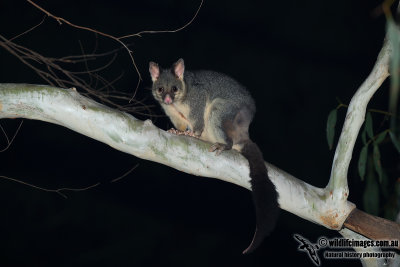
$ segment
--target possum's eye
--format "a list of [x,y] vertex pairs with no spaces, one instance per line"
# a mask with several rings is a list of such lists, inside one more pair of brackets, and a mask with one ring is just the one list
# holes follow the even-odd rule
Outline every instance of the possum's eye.
[[158,93],[163,93],[164,92],[164,88],[163,87],[159,87],[157,90]]
[[172,92],[176,93],[178,90],[179,89],[175,86],[172,86],[171,90],[172,88]]

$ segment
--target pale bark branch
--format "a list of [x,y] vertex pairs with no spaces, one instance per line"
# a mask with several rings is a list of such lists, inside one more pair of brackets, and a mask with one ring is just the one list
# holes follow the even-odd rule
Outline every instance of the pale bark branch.
[[[233,150],[225,152],[218,156],[213,153],[208,152],[209,144],[198,139],[187,136],[178,136],[161,130],[154,126],[150,120],[141,121],[126,113],[107,107],[81,95],[75,89],[62,89],[49,86],[21,84],[0,84],[0,118],[24,118],[41,120],[63,126],[107,144],[116,149],[133,155],[143,159],[154,161],[194,175],[215,178],[236,184],[250,190],[248,162],[245,158]],[[348,201],[347,173],[355,142],[364,119],[367,104],[373,95],[388,75],[388,64],[391,53],[390,47],[386,41],[370,75],[360,87],[351,101],[338,145],[335,154],[330,181],[325,189],[314,187],[292,176],[270,164],[266,163],[270,177],[279,192],[279,201],[280,207],[298,216],[331,229],[340,230],[351,212],[355,208],[354,204]],[[369,225],[360,224],[362,229],[355,228],[351,221],[346,221],[349,229],[340,231],[345,236],[356,235],[352,230],[362,233],[371,238],[387,236],[391,233],[380,233],[368,236]],[[394,229],[398,229],[398,225],[393,222],[380,219]],[[364,261],[363,265],[370,265],[379,264],[379,261]]]
[[[248,161],[236,151],[227,151],[218,156],[213,153],[208,152],[209,144],[200,140],[186,136],[177,136],[156,128],[149,120],[143,122],[126,113],[111,109],[81,95],[75,90],[38,85],[16,84],[0,84],[0,118],[20,118],[35,119],[57,124],[68,128],[107,144],[116,149],[136,156],[145,159],[161,163],[190,174],[220,179],[250,189]],[[320,224],[331,229],[340,229],[344,221],[355,205],[349,202],[343,202],[340,206],[332,202],[328,191],[308,184],[267,163],[271,179],[276,186],[280,196],[279,201],[280,207],[307,220]]]
[[333,201],[340,202],[346,202],[349,194],[347,179],[349,165],[352,157],[354,146],[358,136],[361,127],[365,119],[366,109],[369,102],[374,93],[378,90],[383,82],[389,75],[389,61],[392,51],[389,41],[386,40],[378,56],[378,58],[370,74],[354,95],[349,105],[344,124],[336,149],[332,166],[330,179],[326,189],[332,193]]

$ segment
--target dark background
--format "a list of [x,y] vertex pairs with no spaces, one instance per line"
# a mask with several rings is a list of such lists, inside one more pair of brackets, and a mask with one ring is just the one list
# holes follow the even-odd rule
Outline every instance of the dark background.
[[[46,192],[6,180],[0,180],[0,209],[2,213],[0,224],[0,266],[7,266],[256,266],[267,266],[273,263],[282,266],[313,266],[306,253],[297,251],[298,242],[292,238],[295,232],[315,243],[320,236],[333,237],[340,235],[282,210],[276,230],[255,253],[247,256],[240,255],[252,238],[255,223],[251,193],[238,186],[217,180],[188,175],[159,164],[142,160],[115,150],[101,143],[61,127],[38,121],[25,120],[12,146],[0,155],[0,174],[47,188],[80,188],[100,182],[99,186],[83,192],[66,192],[67,200],[55,193]],[[305,1],[205,1],[195,21],[185,29],[177,33],[146,34],[126,41],[131,45],[137,65],[144,79],[139,88],[138,98],[149,96],[148,62],[155,61],[167,67],[181,57],[185,59],[186,69],[211,69],[229,74],[247,87],[256,100],[258,111],[251,127],[251,136],[261,147],[265,159],[291,174],[315,186],[324,187],[328,181],[334,152],[329,150],[326,140],[326,121],[328,113],[338,105],[336,97],[347,104],[374,64],[385,34],[385,16],[373,16],[372,11],[382,2],[373,0]],[[117,36],[148,30],[176,29],[189,21],[201,1],[156,0],[152,1],[36,1],[49,11],[76,24],[90,27]],[[59,57],[82,53],[79,41],[86,52],[97,46],[100,53],[121,47],[116,42],[57,22],[48,18],[40,27],[14,41],[49,57]],[[0,1],[0,35],[10,38],[39,23],[44,14],[25,1]],[[0,48],[0,82],[45,83],[35,73],[6,51]],[[123,78],[115,84],[118,89],[133,93],[138,77],[126,52],[120,49],[116,62],[101,74],[110,81],[123,72]],[[353,161],[349,172],[350,200],[362,209],[362,186]],[[387,84],[375,95],[369,107],[387,110]],[[361,266],[360,262],[353,260],[338,261],[322,259],[322,266]],[[20,119],[0,121],[10,137],[19,125]],[[166,117],[160,117],[154,123],[165,130],[172,126]],[[124,179],[110,183],[138,163],[138,167]],[[340,109],[337,132],[341,129],[346,110]],[[162,112],[156,105],[153,112],[159,116]],[[6,147],[6,139],[1,137],[0,145]],[[155,105],[150,96],[146,103]],[[390,150],[383,158],[392,156]]]

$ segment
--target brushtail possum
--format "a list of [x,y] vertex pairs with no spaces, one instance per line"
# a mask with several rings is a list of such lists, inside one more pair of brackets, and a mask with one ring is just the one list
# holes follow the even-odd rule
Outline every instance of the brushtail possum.
[[252,194],[256,212],[256,230],[252,241],[248,248],[242,253],[246,254],[254,251],[268,234],[272,231],[276,224],[279,211],[278,200],[278,194],[274,185],[269,178],[267,169],[265,165],[261,151],[255,143],[250,140],[248,130],[256,110],[254,101],[245,87],[226,75],[212,71],[185,71],[184,59],[179,59],[170,69],[163,69],[153,62],[149,62],[149,69],[153,83],[152,88],[153,95],[160,104],[176,128],[181,131],[190,130],[196,136],[205,141],[211,142],[210,151],[214,151],[218,154],[225,150],[234,149],[240,152],[249,162]]

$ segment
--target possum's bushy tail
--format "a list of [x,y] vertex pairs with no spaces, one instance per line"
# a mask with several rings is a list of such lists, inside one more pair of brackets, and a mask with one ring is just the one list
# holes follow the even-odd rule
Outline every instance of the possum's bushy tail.
[[252,241],[248,248],[242,252],[243,254],[247,254],[253,251],[261,244],[263,240],[275,227],[279,213],[278,194],[274,185],[268,177],[268,172],[263,159],[262,153],[257,145],[253,142],[249,140],[244,145],[240,153],[249,161],[251,184],[252,194],[256,212],[256,230]]

